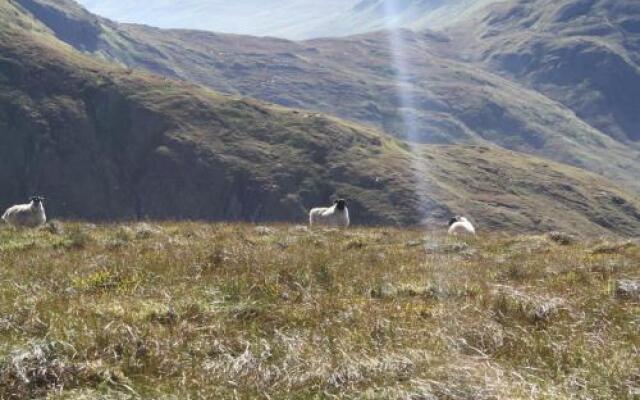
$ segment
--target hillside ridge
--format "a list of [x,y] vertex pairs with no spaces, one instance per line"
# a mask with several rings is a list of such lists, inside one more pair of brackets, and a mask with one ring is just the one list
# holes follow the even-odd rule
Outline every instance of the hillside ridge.
[[[80,39],[67,41],[78,49],[107,60],[169,77],[199,83],[225,93],[251,97],[285,106],[330,114],[381,129],[404,140],[403,111],[417,123],[415,140],[422,143],[483,145],[490,144],[573,165],[612,179],[640,194],[640,182],[635,177],[640,175],[640,144],[617,133],[618,129],[606,129],[589,116],[589,110],[566,100],[564,93],[574,93],[580,85],[565,84],[546,91],[525,80],[521,81],[494,64],[498,56],[483,61],[474,52],[492,41],[479,33],[454,31],[443,33],[401,31],[408,70],[404,73],[412,83],[397,83],[398,73],[390,46],[390,33],[377,32],[339,39],[321,39],[302,42],[184,30],[164,30],[139,25],[119,24],[93,16],[88,19],[85,14],[70,7],[63,7],[57,18],[41,11],[42,7],[53,10],[46,0],[18,0],[55,32],[79,19],[89,23],[97,32],[94,50],[86,51]],[[399,90],[409,90],[416,103],[409,110],[401,110]],[[574,96],[577,102],[599,97],[590,89],[588,96]],[[605,106],[595,114],[604,117],[608,111]],[[491,15],[493,8],[489,8],[478,15]],[[621,81],[615,81],[612,87],[625,84]]]
[[[56,39],[48,29],[19,9],[5,2],[0,8],[0,50],[0,124],[4,146],[0,150],[0,183],[3,206],[20,201],[33,192],[48,196],[51,216],[103,220],[143,218],[305,222],[308,208],[327,203],[332,196],[348,197],[355,223],[408,225],[426,222],[431,226],[442,226],[451,214],[464,213],[485,229],[532,231],[563,229],[573,232],[635,234],[640,233],[640,199],[601,177],[570,167],[490,146],[428,145],[410,146],[375,129],[327,115],[282,107],[241,97],[221,95],[206,88],[113,65],[82,54]],[[421,176],[418,171],[429,171],[429,176]]]

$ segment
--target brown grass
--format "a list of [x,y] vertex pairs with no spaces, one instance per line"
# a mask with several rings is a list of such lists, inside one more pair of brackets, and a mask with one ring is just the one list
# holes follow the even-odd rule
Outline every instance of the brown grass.
[[[640,247],[630,242],[623,245],[596,242],[560,243],[553,237],[490,235],[463,242],[432,233],[384,228],[310,232],[283,224],[260,229],[250,225],[175,223],[95,226],[71,222],[36,232],[0,229],[0,399],[108,399],[133,398],[158,399],[250,398],[291,399],[315,398],[402,399],[635,399],[640,389],[639,345],[640,307],[636,294],[620,296],[620,288],[640,278]],[[614,251],[594,251],[605,245]]]

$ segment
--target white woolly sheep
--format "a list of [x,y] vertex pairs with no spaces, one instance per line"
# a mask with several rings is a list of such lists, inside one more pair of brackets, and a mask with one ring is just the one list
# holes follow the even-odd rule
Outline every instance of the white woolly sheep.
[[46,224],[46,216],[43,204],[44,198],[38,196],[30,197],[30,203],[27,204],[15,205],[6,210],[2,217],[3,220],[10,225],[17,228],[36,228]]
[[465,217],[457,216],[449,220],[449,229],[448,231],[449,235],[456,235],[460,234],[475,235],[476,231],[473,225]]
[[346,205],[346,200],[342,199],[335,200],[333,206],[326,208],[315,208],[310,211],[309,218],[309,222],[311,226],[318,225],[338,227],[348,227],[350,223],[349,211]]

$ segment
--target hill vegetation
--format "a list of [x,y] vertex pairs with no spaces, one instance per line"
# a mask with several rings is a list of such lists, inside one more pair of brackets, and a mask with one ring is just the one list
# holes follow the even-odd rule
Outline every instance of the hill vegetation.
[[470,242],[444,238],[441,234],[385,228],[310,232],[291,226],[214,225],[183,223],[116,225],[56,224],[37,232],[0,231],[0,397],[6,399],[151,399],[276,398],[435,399],[636,399],[640,388],[640,372],[638,364],[640,248],[636,242],[580,241],[567,235],[533,236],[484,235]]
[[[254,101],[224,96],[195,86],[107,65],[75,52],[58,41],[28,16],[5,4],[1,6],[6,23],[0,33],[3,58],[0,63],[3,138],[2,175],[4,201],[17,201],[29,190],[48,194],[53,215],[100,219],[153,217],[165,218],[243,219],[248,220],[304,218],[306,206],[326,202],[342,186],[360,183],[353,204],[364,222],[409,223],[410,208],[394,210],[389,195],[406,189],[401,181],[391,182],[386,192],[367,183],[367,176],[388,176],[386,158],[397,158],[401,171],[406,169],[407,152],[396,142],[382,137],[379,133],[347,124],[328,117],[283,109]],[[360,167],[367,166],[365,176],[346,162],[361,158]],[[340,177],[330,176],[326,164],[342,170]]]
[[[553,13],[558,7],[554,3],[539,1],[520,6],[514,1],[502,5],[508,18],[491,17],[499,11],[492,7],[476,13],[480,22],[462,24],[446,33],[402,31],[409,82],[399,83],[389,36],[381,31],[340,39],[333,38],[300,42],[183,30],[164,30],[138,25],[120,24],[94,16],[88,17],[74,5],[37,0],[17,0],[62,39],[82,51],[135,68],[140,68],[169,77],[200,83],[225,93],[247,96],[286,106],[326,113],[375,126],[394,136],[402,138],[404,131],[402,115],[407,112],[416,123],[420,143],[494,145],[574,165],[611,178],[639,194],[640,146],[634,137],[640,126],[634,121],[637,69],[631,58],[635,34],[596,35],[589,30],[592,20],[583,18],[555,24],[566,28],[535,33],[525,24],[530,13]],[[537,38],[542,38],[554,48],[586,40],[599,46],[605,53],[589,51],[596,63],[567,51],[533,51]],[[617,29],[635,15],[633,5],[624,9],[621,2],[614,7],[605,7]],[[527,59],[527,54],[537,54],[537,62],[526,63],[529,72],[510,73],[508,60]],[[410,91],[416,102],[411,109],[401,110],[399,87]],[[68,34],[68,26],[92,26],[74,36]],[[562,80],[552,71],[545,72],[550,65],[562,66]],[[622,51],[614,39],[622,36],[630,49]],[[616,65],[616,73],[610,73],[609,65]]]
[[467,213],[485,228],[537,231],[564,228],[571,232],[637,234],[640,230],[640,200],[598,177],[579,170],[490,147],[428,146],[413,148],[371,128],[319,114],[279,107],[244,98],[224,96],[200,87],[110,65],[81,54],[56,39],[47,28],[10,3],[0,5],[3,22],[0,32],[0,123],[3,142],[0,173],[4,205],[21,201],[29,193],[46,193],[51,216],[109,220],[127,218],[234,220],[257,221],[271,220],[306,221],[306,210],[336,195],[348,197],[355,223],[380,224],[415,224],[428,217],[431,224],[443,224],[452,213]]

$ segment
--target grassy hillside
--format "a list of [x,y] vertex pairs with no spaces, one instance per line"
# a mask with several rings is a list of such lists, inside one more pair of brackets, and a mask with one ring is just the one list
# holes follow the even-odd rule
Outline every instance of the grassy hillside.
[[563,235],[543,236],[484,235],[470,242],[447,239],[439,233],[389,229],[308,232],[286,225],[264,226],[185,224],[94,225],[68,224],[34,232],[0,231],[0,397],[6,399],[163,399],[266,398],[441,399],[636,399],[640,388],[638,316],[639,312],[640,246],[631,242],[575,241]]
[[[21,199],[28,193],[35,191],[49,195],[51,214],[97,219],[151,217],[261,220],[268,219],[302,219],[310,205],[327,203],[331,194],[356,195],[352,193],[336,193],[338,186],[349,184],[359,191],[353,201],[356,220],[383,223],[410,223],[413,210],[396,207],[392,200],[394,193],[411,190],[400,181],[391,182],[383,190],[366,182],[369,176],[386,176],[391,165],[386,159],[399,159],[400,172],[406,171],[407,153],[399,144],[373,131],[357,127],[323,116],[282,109],[253,101],[223,96],[195,86],[109,66],[75,52],[49,35],[31,19],[4,3],[0,7],[5,23],[1,29],[0,94],[2,137],[1,177],[4,206]],[[361,160],[356,170],[348,164],[349,160]],[[331,174],[330,168],[341,168],[341,175]]]
[[0,130],[4,145],[0,150],[0,183],[3,207],[22,200],[32,192],[47,195],[50,215],[102,220],[146,218],[264,221],[268,220],[305,221],[308,208],[327,203],[332,195],[348,197],[355,224],[414,224],[424,220],[439,227],[454,213],[466,213],[486,229],[541,231],[560,228],[574,232],[595,233],[614,232],[627,235],[640,234],[640,200],[599,177],[580,170],[491,147],[423,146],[410,151],[410,146],[370,128],[323,115],[278,107],[252,100],[220,95],[207,89],[109,65],[78,53],[56,39],[42,26],[5,2],[0,8],[0,17],[9,22],[0,28]]
[[[142,26],[119,24],[93,16],[88,17],[74,5],[38,0],[17,0],[30,10],[60,38],[83,51],[136,68],[141,68],[170,77],[200,83],[223,92],[248,96],[287,106],[323,112],[378,127],[395,136],[402,136],[404,131],[397,80],[398,72],[394,67],[388,34],[374,33],[342,39],[327,39],[302,42],[178,30],[169,31]],[[544,96],[526,81],[515,83],[510,75],[498,76],[499,67],[488,66],[467,46],[476,42],[476,35],[468,36],[468,31],[450,36],[428,32],[418,33],[402,31],[410,83],[400,84],[412,93],[416,105],[406,111],[417,123],[418,141],[426,143],[487,144],[492,143],[505,148],[544,157],[590,170],[623,183],[627,187],[640,193],[640,183],[635,177],[640,175],[640,146],[606,130],[601,131],[588,124],[594,122],[588,108],[581,112],[570,103],[546,91]],[[559,86],[556,90],[585,103],[599,97],[595,94],[582,95],[581,84]],[[613,95],[624,83],[624,79],[610,73],[611,82],[601,82]],[[633,120],[633,89],[630,85],[623,113]],[[69,34],[68,27],[86,24],[93,28],[74,36]],[[576,72],[577,79],[589,82],[589,77]],[[607,101],[602,101],[601,113],[608,113]],[[577,63],[560,58],[579,71]],[[612,108],[624,101],[610,101]],[[535,71],[543,72],[545,65],[539,65]],[[612,115],[620,113],[611,108]]]

